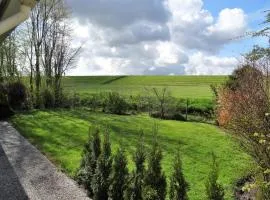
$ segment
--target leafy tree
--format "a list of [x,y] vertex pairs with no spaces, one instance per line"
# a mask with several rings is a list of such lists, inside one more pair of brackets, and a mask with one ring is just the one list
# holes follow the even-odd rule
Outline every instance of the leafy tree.
[[167,187],[166,178],[164,172],[162,172],[161,162],[162,158],[162,152],[160,147],[157,141],[157,127],[156,125],[153,129],[154,137],[155,138],[153,143],[152,148],[150,151],[150,154],[148,158],[148,167],[146,171],[144,181],[145,187],[149,187],[153,189],[153,191],[156,191],[158,195],[158,199],[160,200],[164,200],[166,197],[166,185]]
[[106,132],[104,137],[103,146],[102,152],[98,160],[94,175],[92,181],[93,199],[96,200],[107,200],[108,198],[108,192],[110,184],[109,175],[110,177],[112,165],[111,152],[111,146],[109,138],[109,134],[110,133]]
[[206,193],[209,200],[223,200],[224,198],[224,191],[223,187],[219,184],[217,183],[218,177],[218,164],[216,160],[216,157],[214,153],[212,153],[212,162],[211,171],[210,171],[208,179],[206,183]]
[[141,133],[136,150],[136,151],[133,156],[133,160],[135,164],[135,169],[132,173],[129,187],[126,194],[126,199],[131,200],[142,200],[143,198],[142,194],[143,192],[143,182],[145,171],[145,164],[146,156],[144,144],[143,139],[143,132],[141,132]]
[[170,200],[187,200],[188,198],[187,192],[189,188],[189,186],[184,177],[182,170],[182,163],[179,152],[178,153],[175,158],[173,168],[173,173],[170,179],[170,190],[169,194],[170,196]]
[[123,150],[124,149],[118,149],[118,150],[114,158],[113,171],[113,173],[111,177],[111,182],[110,189],[109,194],[110,192],[110,198],[113,200],[124,200],[124,194],[127,188],[128,172],[127,164],[127,159]]

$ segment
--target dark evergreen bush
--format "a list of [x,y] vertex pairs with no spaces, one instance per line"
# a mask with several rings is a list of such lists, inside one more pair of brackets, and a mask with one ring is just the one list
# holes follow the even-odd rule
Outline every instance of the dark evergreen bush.
[[2,83],[0,83],[0,119],[4,119],[10,117],[13,113],[13,112],[10,107],[8,103],[7,93],[7,89],[6,85],[5,85]]
[[12,82],[7,84],[7,92],[8,102],[10,106],[14,109],[20,109],[25,101],[26,101],[27,97],[27,89],[25,85],[20,81],[15,81],[17,82]]
[[155,127],[153,131],[154,133],[154,139],[155,137],[148,159],[148,167],[145,174],[144,181],[145,186],[143,187],[148,187],[152,188],[152,191],[156,191],[158,194],[158,199],[161,200],[165,200],[166,196],[166,185],[167,187],[166,178],[164,172],[162,172],[161,162],[162,158],[162,152],[160,147],[157,141],[157,127]]
[[109,193],[110,199],[115,200],[124,200],[124,194],[127,188],[128,184],[128,176],[127,159],[123,150],[124,149],[118,149],[118,150],[114,158],[113,168],[113,172],[111,178],[111,183]]
[[[182,121],[186,121],[186,119],[182,114],[178,113],[166,113],[163,117],[162,119],[167,120],[171,120]],[[156,118],[157,118],[161,119],[161,114],[156,112],[155,113],[151,113],[151,117]]]
[[111,172],[112,165],[111,152],[111,146],[108,133],[106,133],[104,137],[104,139],[102,151],[101,155],[99,157],[96,168],[95,173],[93,177],[92,182],[93,199],[96,200],[107,200],[108,198],[108,194],[110,183],[110,179],[109,179]]
[[84,145],[83,154],[82,152],[82,157],[79,170],[78,171],[76,177],[77,181],[80,185],[84,185],[86,188],[87,183],[89,183],[89,179],[88,181],[89,176],[88,174],[90,165],[92,158],[92,149],[93,139],[92,135],[89,134],[88,140],[86,144]]
[[212,160],[211,171],[210,171],[208,179],[206,183],[206,193],[209,200],[224,200],[224,190],[222,186],[218,183],[217,184],[218,176],[218,164],[216,160],[216,157],[214,153],[212,153]]
[[93,195],[92,186],[92,182],[96,169],[98,159],[101,153],[101,147],[100,143],[101,143],[100,139],[99,130],[96,126],[90,130],[89,134],[89,138],[84,148],[80,168],[78,172],[77,177],[78,182],[84,186],[87,190],[88,191],[88,195],[91,196]]
[[142,200],[143,198],[143,183],[145,171],[145,167],[146,153],[143,141],[142,134],[141,135],[139,139],[135,154],[133,156],[133,161],[135,164],[135,169],[132,173],[129,183],[129,186],[126,193],[126,199],[131,200]]
[[189,186],[184,177],[182,170],[182,162],[179,153],[179,151],[175,157],[173,167],[173,172],[170,179],[170,190],[169,192],[170,200],[188,200],[188,197],[187,192],[189,188]]

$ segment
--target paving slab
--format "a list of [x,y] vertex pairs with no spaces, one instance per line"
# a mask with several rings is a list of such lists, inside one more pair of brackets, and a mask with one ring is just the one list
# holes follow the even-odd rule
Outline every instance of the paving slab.
[[[13,200],[22,200],[26,199],[35,200],[89,200],[85,191],[78,186],[76,182],[61,172],[41,153],[13,128],[11,124],[7,122],[0,121],[0,170],[0,186],[2,181],[6,178],[3,174],[8,173],[13,175],[8,184],[15,183],[13,192],[14,196]],[[6,198],[1,197],[1,190],[6,190],[7,187],[0,187],[0,195],[0,200],[10,200]],[[2,165],[1,159],[5,160]],[[4,191],[4,195],[9,191]],[[20,194],[18,198],[17,192]],[[2,148],[2,155],[1,153]]]

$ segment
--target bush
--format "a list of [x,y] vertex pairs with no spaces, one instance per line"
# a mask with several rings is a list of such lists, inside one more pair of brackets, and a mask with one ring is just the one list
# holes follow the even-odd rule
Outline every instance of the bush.
[[[203,99],[178,99],[176,105],[176,111],[182,113],[186,113],[186,108],[188,113],[188,114],[192,114],[199,115],[207,117],[211,117],[214,112],[214,102],[213,100]],[[187,102],[188,100],[188,104],[187,106]]]
[[130,180],[130,184],[125,195],[126,199],[131,200],[142,200],[143,198],[143,182],[145,171],[145,164],[146,156],[145,149],[142,136],[143,136],[143,133],[142,133],[139,139],[136,151],[133,156],[133,161],[135,164],[135,169],[132,173]]
[[127,111],[129,106],[128,105],[124,98],[118,93],[116,92],[109,92],[111,93],[107,93],[105,100],[103,104],[103,110],[108,113],[122,115],[120,114],[125,114]]
[[108,199],[108,195],[110,183],[110,179],[109,179],[111,172],[112,167],[111,150],[111,146],[108,133],[106,133],[104,137],[102,152],[98,159],[96,168],[95,173],[93,177],[91,185],[92,185],[93,196],[93,200],[106,200]]
[[173,173],[170,180],[170,200],[186,200],[188,199],[187,192],[189,188],[189,186],[184,177],[182,170],[182,162],[180,158],[179,151],[175,158],[173,168]]
[[17,82],[12,82],[7,84],[7,92],[8,102],[10,106],[14,109],[20,109],[25,101],[26,101],[27,97],[27,89],[24,84],[20,81],[15,81]]
[[79,95],[75,93],[72,94],[68,93],[62,93],[60,97],[59,103],[56,105],[57,107],[68,108],[72,108],[77,107],[81,105],[81,101]]
[[[186,118],[182,115],[178,113],[168,113],[168,114],[166,113],[162,119],[169,120],[184,121],[186,121]],[[160,118],[161,120],[161,114],[157,112],[153,113],[152,112],[150,116],[154,118]]]
[[99,129],[95,127],[91,129],[90,128],[88,141],[85,145],[83,152],[80,168],[77,174],[77,179],[78,183],[83,185],[87,190],[88,191],[88,195],[91,196],[93,195],[92,186],[92,182],[95,172],[97,164],[98,159],[101,153],[101,144],[99,130]]
[[51,108],[55,107],[55,98],[54,91],[52,89],[48,88],[45,88],[41,91],[41,95],[44,107],[47,108]]
[[0,86],[0,119],[3,119],[11,116],[12,114],[13,116],[13,112],[9,106],[7,96],[7,89],[5,85],[1,83]]
[[113,171],[113,175],[112,173],[111,179],[110,192],[109,190],[111,200],[124,200],[124,194],[126,190],[128,185],[127,180],[128,180],[128,176],[127,159],[123,150],[119,148],[114,158]]
[[210,171],[208,179],[206,183],[206,193],[209,200],[223,200],[224,198],[224,191],[223,187],[219,184],[217,183],[218,177],[218,165],[216,159],[216,157],[214,153],[212,153],[212,160],[211,171]]
[[158,194],[158,191],[150,186],[146,186],[143,190],[143,200],[160,200],[160,198]]
[[148,158],[148,167],[145,174],[144,181],[145,186],[143,187],[148,187],[152,189],[153,190],[148,190],[147,194],[149,194],[149,191],[152,191],[150,192],[150,196],[154,195],[155,191],[157,192],[158,198],[155,198],[161,200],[165,200],[166,196],[166,186],[167,186],[165,174],[162,171],[161,163],[162,157],[162,151],[157,141],[157,127],[154,127],[154,140],[150,154]]

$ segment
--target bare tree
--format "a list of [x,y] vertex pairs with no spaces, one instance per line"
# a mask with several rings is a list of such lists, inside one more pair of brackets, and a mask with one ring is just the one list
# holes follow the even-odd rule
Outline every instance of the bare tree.
[[161,119],[165,119],[165,115],[167,110],[168,110],[168,103],[170,99],[170,97],[169,92],[167,88],[163,88],[161,89],[155,88],[149,89],[145,88],[146,90],[149,94],[153,94],[155,98],[157,103],[157,107],[159,111],[158,112],[159,116]]
[[5,80],[11,80],[16,78],[19,76],[17,68],[16,55],[17,57],[17,44],[16,37],[15,33],[13,33],[0,43],[0,80],[1,82]]
[[[71,41],[72,43],[72,30],[70,26],[70,13],[68,8],[66,5],[64,0],[41,0],[32,12],[30,20],[26,22],[24,34],[26,35],[25,45],[23,50],[28,61],[26,65],[29,65],[30,82],[31,92],[35,90],[35,94],[37,101],[36,103],[38,107],[40,103],[40,88],[44,78],[45,87],[53,88],[57,102],[61,96],[61,81],[67,70],[75,66],[75,60],[80,48],[72,48]],[[33,84],[33,80],[35,80],[35,84]]]

